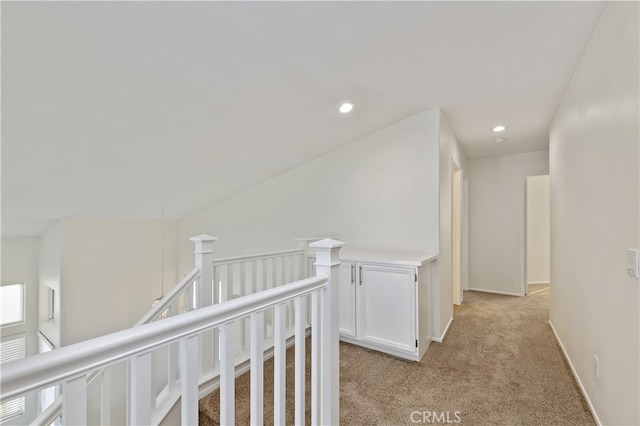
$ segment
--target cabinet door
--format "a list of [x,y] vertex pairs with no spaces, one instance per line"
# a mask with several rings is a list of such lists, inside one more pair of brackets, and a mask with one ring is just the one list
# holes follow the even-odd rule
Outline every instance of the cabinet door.
[[415,269],[362,264],[359,268],[358,299],[360,334],[360,340],[413,353],[416,349],[416,314],[415,310],[416,298]]
[[340,334],[351,337],[356,337],[356,311],[355,306],[356,302],[355,265],[354,263],[345,262],[340,264],[339,291],[339,328]]

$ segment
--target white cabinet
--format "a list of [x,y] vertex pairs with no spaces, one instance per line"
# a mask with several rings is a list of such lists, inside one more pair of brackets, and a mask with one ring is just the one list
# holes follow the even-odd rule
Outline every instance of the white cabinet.
[[340,278],[340,319],[339,323],[341,340],[419,362],[431,342],[431,268],[436,256],[401,253],[359,252],[348,252],[341,255]]
[[356,301],[356,292],[357,286],[355,285],[356,275],[356,264],[344,262],[340,266],[340,289],[339,293],[340,305],[339,310],[340,314],[339,323],[339,329],[341,336],[356,337],[356,311],[355,307]]

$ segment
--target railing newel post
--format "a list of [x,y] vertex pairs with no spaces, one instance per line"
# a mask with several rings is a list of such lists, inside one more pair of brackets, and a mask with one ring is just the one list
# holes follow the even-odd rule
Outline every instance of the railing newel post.
[[[210,306],[214,303],[213,286],[213,244],[218,238],[206,234],[202,234],[189,239],[195,243],[195,265],[200,267],[200,276],[196,290],[196,308],[200,308]],[[200,360],[201,370],[203,374],[213,371],[216,362],[217,354],[214,347],[214,335],[213,331],[208,331],[201,334],[199,348],[201,352]]]
[[212,289],[213,277],[213,244],[218,238],[206,234],[190,237],[190,241],[194,242],[195,246],[194,255],[195,253],[195,266],[201,266],[200,278],[197,293],[197,308],[209,306],[213,303],[213,293]]
[[319,419],[321,424],[330,424],[335,425],[339,424],[339,299],[338,295],[339,289],[339,269],[340,263],[339,252],[344,243],[336,240],[324,239],[308,245],[316,250],[316,275],[328,278],[327,286],[322,293],[320,344],[320,390],[321,394]]

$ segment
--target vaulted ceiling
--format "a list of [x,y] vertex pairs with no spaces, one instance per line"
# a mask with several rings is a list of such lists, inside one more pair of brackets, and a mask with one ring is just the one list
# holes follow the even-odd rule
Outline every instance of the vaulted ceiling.
[[[59,218],[160,218],[178,218],[225,198],[422,110],[441,107],[470,158],[547,149],[549,123],[604,7],[604,2],[557,2],[2,2],[2,236],[39,235]],[[353,100],[357,106],[351,114],[341,116],[336,109],[342,100]],[[506,141],[497,144],[492,128],[498,124],[507,124]]]

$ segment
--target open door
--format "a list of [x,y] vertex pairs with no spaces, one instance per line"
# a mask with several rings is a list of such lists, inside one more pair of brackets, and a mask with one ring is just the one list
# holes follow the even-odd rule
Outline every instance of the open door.
[[524,276],[523,291],[525,295],[543,291],[550,286],[550,178],[548,174],[525,176],[525,213]]

